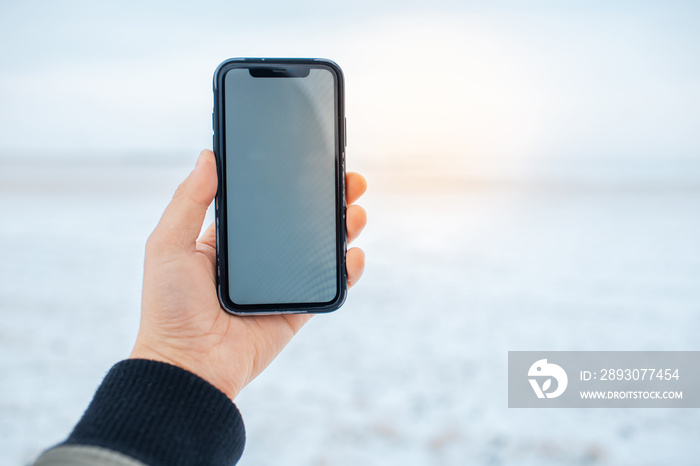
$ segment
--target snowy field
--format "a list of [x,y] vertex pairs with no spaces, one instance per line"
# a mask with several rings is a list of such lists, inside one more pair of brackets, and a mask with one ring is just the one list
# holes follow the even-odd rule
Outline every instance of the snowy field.
[[[517,410],[507,408],[507,351],[512,350],[700,350],[700,177],[680,170],[670,174],[608,177],[555,175],[482,177],[464,172],[399,171],[367,162],[364,167],[371,188],[362,202],[368,212],[369,226],[357,243],[367,251],[367,273],[338,313],[315,317],[265,373],[244,390],[237,401],[246,422],[248,441],[241,465],[696,465],[700,456],[700,409],[599,409]],[[26,164],[4,160],[0,172],[0,465],[28,465],[44,448],[65,438],[84,410],[101,379],[112,364],[128,355],[137,331],[144,242],[178,183],[189,172],[190,164]]]

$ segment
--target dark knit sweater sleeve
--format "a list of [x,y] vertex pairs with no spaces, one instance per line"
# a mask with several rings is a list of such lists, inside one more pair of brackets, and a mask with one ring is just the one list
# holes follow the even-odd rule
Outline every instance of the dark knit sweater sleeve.
[[120,452],[151,466],[170,465],[233,465],[241,458],[245,442],[245,431],[240,413],[231,400],[219,390],[201,378],[181,368],[164,363],[154,361],[133,359],[117,363],[109,372],[98,389],[90,405],[64,445],[86,445],[97,446]]

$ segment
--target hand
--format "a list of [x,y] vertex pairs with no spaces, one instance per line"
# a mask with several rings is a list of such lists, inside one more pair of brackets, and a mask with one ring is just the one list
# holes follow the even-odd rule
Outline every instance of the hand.
[[[177,190],[146,245],[141,321],[136,343],[130,357],[155,360],[173,364],[198,375],[218,388],[233,400],[244,387],[266,368],[312,315],[306,314],[240,317],[231,315],[222,310],[218,300],[216,286],[216,246],[214,225],[210,226],[198,239],[207,209],[215,197],[217,186],[216,162],[213,152],[205,149],[200,155],[195,168]],[[366,224],[365,210],[353,204],[366,190],[366,181],[360,174],[347,173],[347,234],[349,243],[358,236]],[[354,285],[361,276],[364,268],[364,252],[358,248],[350,248],[346,254],[348,286]]]

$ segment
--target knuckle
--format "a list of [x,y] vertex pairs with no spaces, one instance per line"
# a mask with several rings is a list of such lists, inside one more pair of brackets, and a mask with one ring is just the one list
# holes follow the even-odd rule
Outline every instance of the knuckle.
[[186,185],[186,181],[183,181],[176,189],[173,195],[173,199],[180,199],[184,197],[186,197],[187,186]]
[[156,250],[159,248],[160,242],[157,233],[157,231],[153,231],[149,236],[146,241],[146,250],[147,252]]

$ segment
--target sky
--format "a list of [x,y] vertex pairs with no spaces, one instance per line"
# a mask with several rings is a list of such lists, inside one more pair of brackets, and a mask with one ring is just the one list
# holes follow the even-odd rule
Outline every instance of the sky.
[[409,162],[445,164],[477,160],[523,165],[536,160],[593,162],[614,165],[635,161],[668,162],[697,161],[700,156],[700,27],[700,7],[693,2],[393,1],[319,2],[0,2],[0,158],[98,158],[137,154],[144,157],[188,157],[211,144],[211,77],[218,63],[233,56],[327,57],[337,62],[345,72],[349,155],[362,159],[402,157]]

